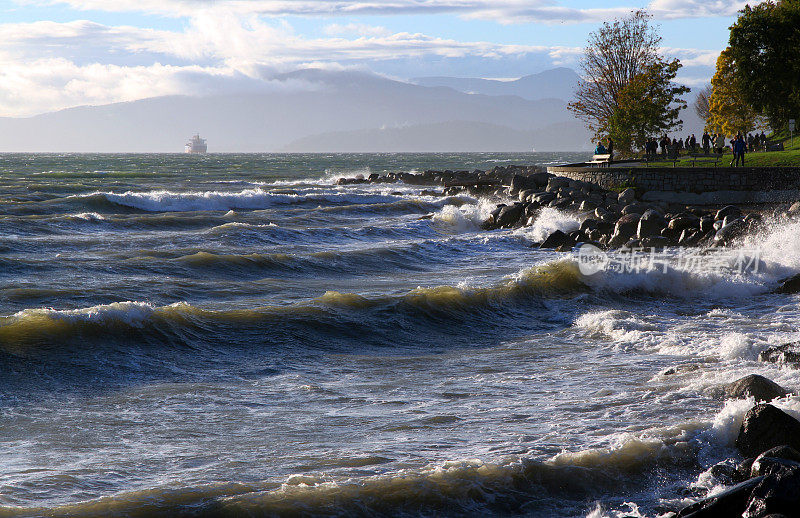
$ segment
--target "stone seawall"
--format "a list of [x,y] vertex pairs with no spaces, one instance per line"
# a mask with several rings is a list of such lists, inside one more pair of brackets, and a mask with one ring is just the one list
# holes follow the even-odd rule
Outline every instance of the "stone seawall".
[[548,172],[575,180],[588,181],[606,189],[617,189],[625,187],[634,187],[641,192],[655,191],[662,192],[679,192],[699,194],[720,191],[744,191],[748,192],[761,191],[792,191],[800,189],[800,167],[792,168],[780,167],[743,167],[739,168],[721,167],[674,168],[668,167],[628,167],[592,168],[573,166],[548,167]]

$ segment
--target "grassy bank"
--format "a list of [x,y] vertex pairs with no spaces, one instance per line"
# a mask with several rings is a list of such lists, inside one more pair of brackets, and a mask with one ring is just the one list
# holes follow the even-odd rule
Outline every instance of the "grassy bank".
[[[750,167],[800,167],[800,135],[796,134],[792,145],[788,131],[774,134],[769,138],[772,143],[784,142],[784,151],[774,152],[754,152],[745,154],[745,166]],[[727,150],[717,164],[720,168],[729,166],[733,158],[731,151]],[[693,161],[690,157],[684,156],[676,163],[676,167],[692,167]],[[713,166],[713,159],[701,158],[696,161],[696,167]],[[672,161],[657,161],[650,164],[654,166],[672,166]]]

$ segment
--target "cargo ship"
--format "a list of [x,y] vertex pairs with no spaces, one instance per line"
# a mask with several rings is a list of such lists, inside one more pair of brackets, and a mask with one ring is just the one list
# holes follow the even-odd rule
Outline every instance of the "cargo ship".
[[185,149],[185,153],[196,154],[205,154],[207,151],[207,144],[206,139],[201,138],[199,134],[195,134],[190,141],[186,144]]

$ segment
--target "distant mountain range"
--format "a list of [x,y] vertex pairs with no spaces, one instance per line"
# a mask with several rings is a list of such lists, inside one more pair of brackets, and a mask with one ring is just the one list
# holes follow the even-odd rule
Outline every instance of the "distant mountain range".
[[476,78],[426,77],[412,79],[413,83],[423,86],[434,87],[448,87],[461,92],[495,96],[502,95],[515,95],[527,100],[555,99],[568,100],[576,89],[580,78],[574,70],[567,68],[558,68],[508,81]]
[[326,151],[533,151],[590,149],[589,135],[565,107],[577,77],[572,70],[561,68],[511,81],[446,78],[422,78],[416,85],[361,72],[308,69],[274,77],[273,83],[287,85],[268,92],[201,97],[172,96],[99,106],[78,107],[27,118],[0,118],[0,151],[133,152],[182,152],[185,141],[197,131],[208,140],[209,152]]

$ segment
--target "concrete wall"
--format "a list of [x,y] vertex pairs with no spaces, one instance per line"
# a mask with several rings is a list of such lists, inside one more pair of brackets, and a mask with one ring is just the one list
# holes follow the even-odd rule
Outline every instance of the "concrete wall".
[[769,168],[743,167],[739,168],[721,167],[716,168],[700,167],[695,168],[647,167],[627,168],[623,167],[595,168],[565,166],[561,167],[548,167],[548,172],[571,179],[591,182],[607,189],[634,186],[642,191],[701,193],[720,191],[786,191],[800,189],[800,168]]

